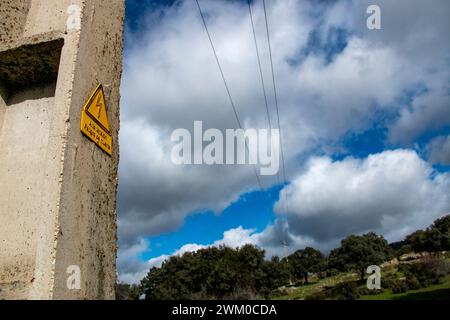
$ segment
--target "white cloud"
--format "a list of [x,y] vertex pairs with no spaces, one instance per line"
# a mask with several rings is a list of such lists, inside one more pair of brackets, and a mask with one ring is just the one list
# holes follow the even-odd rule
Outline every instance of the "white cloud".
[[[240,227],[224,232],[223,238],[209,245],[187,244],[169,255],[162,255],[145,262],[138,263],[133,273],[126,272],[120,276],[121,281],[139,281],[151,267],[161,265],[163,261],[174,255],[180,255],[213,246],[241,247],[246,244],[253,244],[266,250],[267,257],[286,255],[282,242],[288,242],[287,254],[307,246],[312,246],[327,251],[337,245],[342,238],[350,234],[358,234],[373,231],[383,235],[390,241],[400,240],[406,235],[418,229],[427,227],[433,221],[450,210],[450,174],[437,174],[429,164],[420,158],[415,151],[399,149],[372,155],[364,159],[347,158],[340,161],[333,161],[327,157],[314,158],[310,160],[304,171],[295,178],[292,183],[281,191],[280,200],[276,205],[279,216],[278,220],[261,232]],[[132,246],[122,254],[125,261],[133,255],[138,258],[140,251],[149,251],[142,241],[140,245]],[[285,208],[289,208],[289,214],[285,213]]]
[[[450,77],[448,71],[448,67],[450,59],[450,42],[443,40],[450,27],[450,21],[448,17],[450,13],[450,1],[438,0],[432,2],[404,0],[379,0],[375,3],[381,7],[382,15],[382,30],[372,31],[365,27],[365,16],[358,14],[374,2],[370,0],[353,1],[355,5],[352,11],[354,28],[358,34],[373,45],[388,48],[395,54],[398,76],[404,79],[409,79],[423,89],[412,93],[412,99],[402,105],[398,111],[398,118],[389,125],[389,138],[391,142],[410,147],[418,137],[430,130],[438,130],[450,124],[450,102]],[[414,91],[414,86],[406,86],[395,89],[407,91]],[[379,72],[386,72],[391,67],[385,67],[380,60]]]
[[[235,120],[227,99],[209,44],[195,5],[190,1],[181,1],[179,6],[167,9],[165,17],[156,25],[139,36],[146,40],[138,43],[128,39],[132,44],[127,51],[122,88],[123,101],[122,108],[121,153],[119,199],[119,230],[121,242],[130,242],[138,236],[153,235],[177,229],[189,213],[210,208],[218,212],[237,199],[241,193],[254,189],[257,185],[251,166],[174,166],[170,162],[171,131],[178,128],[192,128],[194,120],[202,120],[210,128],[226,129],[236,127]],[[246,127],[266,128],[262,100],[247,8],[235,2],[216,1],[204,3],[205,9],[211,17],[208,21],[229,83],[242,120]],[[271,18],[277,22],[274,32],[274,44],[277,48],[274,57],[277,64],[282,64],[286,56],[295,54],[297,48],[305,44],[311,27],[305,10],[295,1],[283,1],[271,9]],[[263,31],[261,7],[254,13],[259,32]],[[267,188],[276,181],[274,177],[261,179]],[[295,42],[284,42],[289,37],[296,38]]]
[[119,270],[119,281],[126,283],[137,283],[143,278],[150,268],[150,263],[142,261],[140,257],[141,254],[150,250],[149,245],[146,240],[140,238],[136,243],[127,247],[122,247],[119,252],[117,262],[117,266]]
[[375,231],[384,235],[391,241],[400,239],[408,233],[427,226],[436,218],[441,216],[450,209],[450,178],[448,174],[438,174],[412,150],[395,150],[372,155],[365,159],[349,158],[334,162],[326,157],[312,159],[303,173],[296,178],[293,183],[282,191],[281,200],[275,208],[283,215],[283,206],[288,204],[290,211],[286,216],[289,226],[289,231],[298,235],[307,235],[319,242],[324,243],[338,239],[352,233],[360,233],[368,231]]
[[[365,26],[367,1],[307,1],[287,0],[268,2],[285,153],[289,178],[302,169],[297,157],[308,158],[312,151],[326,152],[338,145],[344,134],[366,130],[379,120],[392,119],[386,124],[391,142],[407,145],[430,128],[437,130],[450,123],[448,108],[448,78],[449,42],[445,41],[450,22],[446,15],[449,11],[450,1],[437,1],[432,5],[420,0],[378,1],[382,7],[383,31],[370,32]],[[230,166],[173,166],[170,161],[170,133],[177,128],[192,128],[193,120],[203,120],[208,127],[223,129],[237,127],[194,1],[179,1],[176,6],[163,8],[163,14],[150,16],[146,31],[141,29],[138,35],[128,34],[122,88],[121,154],[118,206],[121,252],[144,237],[176,230],[181,226],[186,216],[202,210],[212,209],[219,213],[242,194],[256,188],[257,184],[251,167]],[[264,106],[246,4],[235,1],[202,1],[213,38],[241,118],[246,127],[265,127]],[[317,32],[321,46],[329,45],[328,38],[336,28],[345,29],[349,35],[348,46],[328,62],[322,50],[308,51],[311,32]],[[380,206],[393,211],[396,205],[418,213],[425,205],[402,193],[392,199],[381,195],[370,203],[370,208]],[[266,80],[270,77],[262,7],[255,4],[254,14]],[[354,225],[356,229],[372,219],[381,231],[393,216],[397,220],[400,214],[385,214],[383,222],[371,217],[340,213],[349,219],[342,227],[342,232]],[[255,241],[277,252],[283,227],[281,222],[269,228]],[[299,233],[303,228],[293,226],[295,218],[288,227],[296,230],[289,235],[290,241],[298,243],[314,243],[307,229],[304,235]],[[422,171],[422,178],[415,176],[431,197],[440,197],[441,191],[433,189],[439,179],[429,180]],[[341,173],[352,181],[352,175],[363,176],[357,160],[347,160],[346,165],[356,167]],[[302,213],[327,209],[324,203],[311,203],[311,208],[299,207]],[[405,93],[419,87],[425,89],[407,102],[401,100]],[[405,230],[422,221],[421,217],[410,217],[418,220],[403,221]],[[313,224],[313,216],[328,219],[328,214],[301,216]],[[272,186],[276,178],[263,178],[263,186]],[[313,233],[314,237],[326,237],[332,230]],[[363,201],[357,193],[352,194],[356,205]],[[273,98],[269,92],[270,107],[274,118]],[[318,220],[315,224],[333,226]],[[403,207],[398,203],[403,196],[405,201]],[[327,169],[326,160],[322,159],[322,166]],[[393,201],[391,207],[385,204],[387,200]],[[337,202],[344,208],[344,199]],[[127,269],[121,262],[119,270]],[[333,169],[337,164],[329,163]]]

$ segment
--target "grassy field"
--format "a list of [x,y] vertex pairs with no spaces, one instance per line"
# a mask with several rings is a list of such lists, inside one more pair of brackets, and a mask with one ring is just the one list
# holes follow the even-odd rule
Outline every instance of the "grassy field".
[[[444,279],[443,283],[416,290],[411,290],[404,293],[394,294],[391,289],[385,289],[382,293],[373,295],[367,295],[361,296],[360,300],[450,300],[450,275]],[[303,300],[321,291],[327,287],[331,287],[344,282],[354,281],[358,279],[358,276],[354,273],[343,273],[336,276],[323,279],[314,279],[310,284],[297,287],[283,288],[280,293],[272,297],[273,300]],[[392,268],[382,270],[385,276],[393,275],[397,278],[403,277],[402,273],[398,272],[397,268]]]
[[411,290],[404,293],[396,294],[392,293],[392,290],[389,289],[380,294],[374,295],[370,295],[362,296],[360,300],[450,300],[450,276],[447,276],[442,284],[434,285],[416,290]]
[[285,288],[283,294],[279,295],[273,297],[274,300],[302,300],[320,291],[324,288],[334,286],[340,283],[345,282],[357,280],[358,276],[354,273],[343,273],[338,275],[319,280],[312,280],[310,284],[297,287]]

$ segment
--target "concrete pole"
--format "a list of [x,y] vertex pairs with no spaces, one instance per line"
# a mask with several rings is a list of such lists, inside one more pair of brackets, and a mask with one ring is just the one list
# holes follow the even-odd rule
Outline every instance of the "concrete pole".
[[[0,71],[0,299],[113,299],[115,295],[116,271],[116,207],[117,175],[119,156],[119,92],[121,72],[124,7],[124,0],[105,1],[101,0],[2,0],[0,4]],[[98,84],[103,86],[113,145],[111,157],[80,132],[80,124],[83,107]]]

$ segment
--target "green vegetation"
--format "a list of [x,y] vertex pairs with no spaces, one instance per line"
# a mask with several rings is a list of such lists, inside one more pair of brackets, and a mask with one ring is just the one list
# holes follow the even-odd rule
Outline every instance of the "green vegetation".
[[368,233],[368,234],[361,236],[352,235],[343,240],[340,247],[331,251],[329,259],[329,268],[344,271],[354,270],[359,272],[360,278],[362,281],[364,279],[366,268],[371,265],[379,265],[389,260],[393,257],[393,252],[384,238],[373,233]]
[[142,292],[141,288],[137,285],[121,284],[117,284],[115,289],[116,293],[116,299],[119,300],[137,300],[139,299]]
[[419,230],[406,237],[405,243],[412,249],[411,251],[419,252],[423,251],[434,252],[450,250],[450,239],[449,235],[450,223],[450,215],[442,218],[435,221],[432,226],[425,230]]
[[286,259],[288,262],[290,268],[289,273],[297,279],[304,278],[305,284],[308,284],[308,273],[315,273],[319,272],[323,270],[325,265],[325,258],[321,252],[311,247],[308,247],[303,250],[299,250],[297,251]]
[[289,274],[286,262],[275,258],[270,261],[264,260],[264,251],[251,245],[247,245],[237,249],[225,247],[203,249],[192,253],[187,253],[180,257],[172,257],[164,263],[161,268],[152,268],[148,274],[142,281],[142,285],[145,291],[147,299],[158,300],[185,299],[246,299],[263,298],[282,284],[288,282]]
[[[172,257],[164,262],[160,268],[152,268],[139,286],[118,285],[118,298],[136,299],[144,292],[147,299],[160,300],[183,299],[322,299],[450,299],[450,269],[449,256],[440,252],[450,249],[450,215],[435,221],[427,230],[419,230],[406,237],[404,241],[389,245],[383,237],[372,233],[361,235],[351,235],[341,241],[340,247],[332,250],[327,258],[318,250],[309,247],[295,252],[291,255],[282,259],[275,257],[266,261],[264,251],[252,245],[247,245],[240,248],[214,247]],[[367,266],[380,265],[390,261],[382,270],[382,289],[370,291],[364,279]],[[419,252],[425,248],[432,254],[421,255],[410,254],[412,250]],[[391,258],[398,257],[406,253],[410,253],[401,261]]]
[[450,300],[450,276],[446,276],[442,283],[433,285],[415,290],[406,291],[406,292],[397,294],[393,293],[392,289],[388,289],[379,294],[373,295],[367,295],[361,296],[361,300]]
[[[382,290],[371,291],[366,288],[366,284],[361,282],[357,274],[353,273],[342,273],[336,276],[320,279],[303,286],[288,288],[284,288],[275,293],[272,299],[279,300],[328,299],[337,300],[350,299],[373,300],[415,300],[440,299],[450,300],[450,276],[447,268],[447,275],[433,279],[433,272],[430,279],[421,278],[429,282],[424,284],[424,286],[417,289],[406,289],[406,291],[401,293],[394,293],[391,286],[397,282],[406,283],[408,279],[401,270],[404,266],[391,267],[383,269],[382,286]],[[412,264],[407,265],[427,265],[429,261],[418,261]],[[439,262],[442,267],[442,259],[433,259],[433,263]]]
[[340,274],[321,279],[317,279],[313,281],[306,285],[301,285],[297,287],[285,287],[280,289],[273,293],[271,299],[276,300],[303,300],[308,298],[320,292],[326,288],[335,286],[342,283],[354,281],[358,279],[358,275],[355,273],[340,273]]

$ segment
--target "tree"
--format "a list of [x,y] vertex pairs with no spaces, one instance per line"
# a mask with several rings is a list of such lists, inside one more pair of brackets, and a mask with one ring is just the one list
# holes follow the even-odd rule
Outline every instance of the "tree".
[[120,283],[116,284],[116,300],[139,300],[142,293],[143,293],[141,287],[137,285],[132,285],[123,283]]
[[420,252],[425,251],[434,252],[448,250],[450,250],[450,215],[441,218],[434,221],[432,225],[424,231],[425,230],[418,230],[411,234],[407,236],[405,241],[407,246],[408,244],[414,252]]
[[448,250],[450,249],[450,215],[441,218],[434,221],[433,225],[426,230],[426,238],[427,247],[428,251],[434,252]]
[[289,267],[285,260],[280,261],[279,257],[275,256],[269,261],[265,261],[263,266],[264,278],[263,289],[266,293],[270,293],[270,292],[283,286],[289,283],[290,275]]
[[415,252],[419,252],[427,250],[427,245],[426,241],[427,235],[425,231],[421,230],[418,230],[413,233],[407,236],[406,239],[406,243],[410,245],[411,249]]
[[293,275],[298,279],[304,278],[305,284],[309,283],[308,282],[308,274],[321,271],[323,269],[325,260],[323,254],[319,251],[310,247],[308,247],[303,250],[299,250],[290,256],[288,258],[291,268]]
[[152,300],[157,297],[158,297],[157,291],[158,287],[162,280],[162,269],[154,267],[148,272],[148,273],[141,281],[141,285],[144,289],[145,295],[146,295],[146,299],[151,300]]
[[329,267],[344,271],[355,270],[359,272],[361,280],[364,279],[366,268],[372,265],[378,265],[391,259],[392,255],[392,250],[389,246],[387,241],[383,237],[373,233],[369,233],[361,236],[352,235],[341,241],[341,246],[338,248],[331,251],[329,259]]
[[264,285],[264,262],[265,251],[249,244],[239,249],[224,247],[203,249],[192,253],[186,253],[181,256],[173,256],[162,264],[161,268],[152,268],[145,278],[140,282],[146,293],[146,298],[152,300],[166,300],[177,299],[181,300],[200,299],[225,299],[239,297],[245,298],[256,297]]

